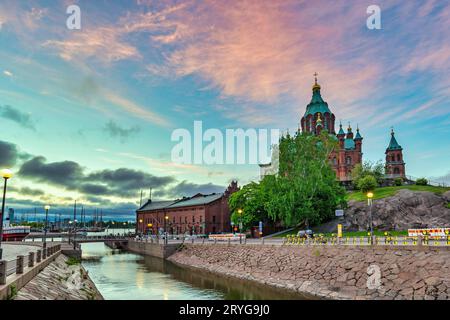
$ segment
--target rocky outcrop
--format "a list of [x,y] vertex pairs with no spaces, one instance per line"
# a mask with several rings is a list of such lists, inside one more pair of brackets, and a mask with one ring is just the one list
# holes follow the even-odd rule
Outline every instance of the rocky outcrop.
[[[431,192],[415,191],[404,189],[398,192],[395,196],[374,200],[372,210],[374,229],[381,230],[404,230],[412,228],[450,227],[450,209],[445,206],[450,200],[450,190],[442,195],[438,195]],[[366,202],[350,201],[346,210],[344,218],[336,219],[317,228],[316,231],[325,232],[336,232],[336,227],[338,223],[343,224],[344,231],[363,231],[368,230],[370,214],[369,208]]]

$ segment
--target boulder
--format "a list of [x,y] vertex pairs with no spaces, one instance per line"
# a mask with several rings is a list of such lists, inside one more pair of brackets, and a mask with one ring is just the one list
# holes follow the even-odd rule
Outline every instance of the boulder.
[[[450,190],[442,195],[438,195],[431,192],[419,191],[414,191],[406,189],[402,189],[393,196],[373,201],[372,212],[374,229],[381,230],[404,230],[412,228],[450,227],[450,209],[445,206],[450,200]],[[343,225],[343,230],[348,231],[363,231],[368,230],[370,219],[370,210],[366,201],[349,201],[347,210],[345,210],[344,217],[335,219],[314,229],[317,232],[336,232],[338,222]]]

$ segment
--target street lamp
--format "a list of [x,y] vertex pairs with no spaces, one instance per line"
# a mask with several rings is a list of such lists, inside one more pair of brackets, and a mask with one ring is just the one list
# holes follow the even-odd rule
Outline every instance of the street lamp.
[[242,214],[243,210],[242,209],[238,209],[238,213],[240,217],[239,228],[240,231],[239,236],[240,243],[242,243],[242,230],[243,226],[242,221]]
[[77,226],[77,221],[78,223],[77,219],[74,219],[74,239],[73,243],[74,247],[73,245],[74,250],[76,250],[76,240],[77,228],[76,230]]
[[43,247],[45,250],[46,246],[47,235],[48,223],[48,212],[50,208],[50,206],[49,205],[45,205],[44,207],[46,214],[44,230],[44,240]]
[[164,220],[164,233],[165,237],[164,240],[167,245],[168,240],[167,242],[168,238],[167,240],[168,235],[166,229],[167,222],[169,218],[167,215],[165,215]]
[[373,224],[372,209],[373,199],[372,199],[374,195],[372,192],[368,192],[367,195],[369,209],[370,219],[370,224],[371,244],[373,244]]
[[2,171],[1,169],[1,174],[4,179],[4,186],[2,202],[2,208],[0,214],[0,260],[2,260],[2,251],[1,244],[3,236],[3,222],[4,214],[3,216],[5,206],[6,192],[7,184],[7,180],[11,178],[13,175],[12,171],[8,169],[3,169]]
[[152,231],[152,229],[151,229],[153,225],[151,224],[153,223],[149,223],[147,224],[148,230],[149,235],[151,235]]

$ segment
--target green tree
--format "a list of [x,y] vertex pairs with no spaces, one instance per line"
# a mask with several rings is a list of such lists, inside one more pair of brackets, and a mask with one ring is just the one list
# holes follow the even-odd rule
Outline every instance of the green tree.
[[301,223],[315,224],[320,223],[332,217],[336,208],[345,206],[345,189],[340,186],[336,179],[336,175],[330,165],[328,157],[331,152],[337,148],[337,141],[325,132],[318,136],[314,136],[306,133],[298,134],[294,136],[286,135],[280,139],[279,152],[279,175],[272,178],[271,184],[266,186],[264,190],[268,193],[267,201],[265,207],[269,217],[273,220],[281,220],[286,227],[295,226]]
[[375,178],[377,184],[381,184],[384,174],[384,166],[381,160],[374,163],[370,161],[366,161],[362,164],[356,164],[351,173],[353,184],[355,188],[359,189],[358,184],[359,186],[359,180],[369,175]]
[[428,180],[425,178],[418,178],[416,181],[416,185],[426,185],[428,184]]
[[[252,182],[244,186],[238,191],[234,193],[230,196],[229,203],[230,210],[232,213],[231,217],[231,221],[237,226],[241,221],[245,230],[251,227],[255,223],[260,216],[265,215],[264,206],[263,195],[261,191],[261,185],[258,183]],[[240,214],[239,211],[243,211]]]
[[403,179],[400,177],[398,177],[394,179],[394,182],[395,186],[401,186],[403,183]]
[[368,175],[358,180],[358,184],[357,187],[363,192],[373,191],[377,186],[378,185],[377,181],[374,176],[370,175]]

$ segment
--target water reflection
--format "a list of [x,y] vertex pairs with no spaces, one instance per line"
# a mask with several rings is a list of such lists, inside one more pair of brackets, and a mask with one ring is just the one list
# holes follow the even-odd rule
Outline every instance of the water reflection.
[[307,297],[294,293],[258,284],[254,282],[225,277],[180,266],[162,259],[148,256],[142,256],[117,250],[112,250],[100,243],[82,244],[83,256],[83,265],[89,272],[90,276],[104,297],[108,299],[128,300],[132,299],[139,300],[174,300],[185,299],[200,300],[229,299],[244,300],[259,299],[263,300],[270,299],[303,299]]

